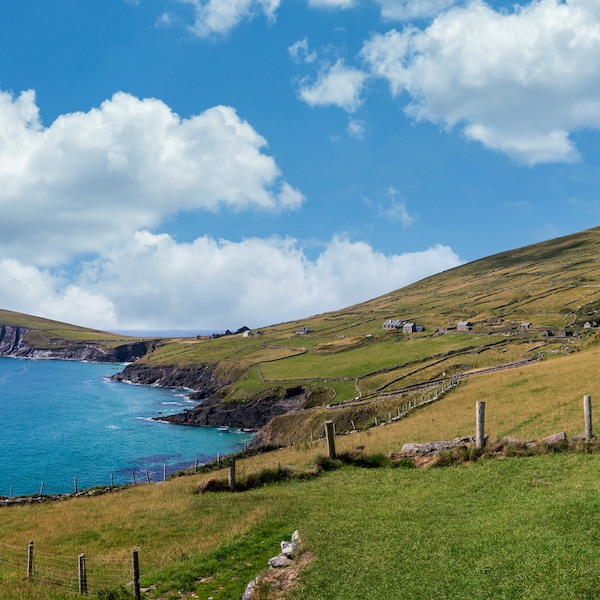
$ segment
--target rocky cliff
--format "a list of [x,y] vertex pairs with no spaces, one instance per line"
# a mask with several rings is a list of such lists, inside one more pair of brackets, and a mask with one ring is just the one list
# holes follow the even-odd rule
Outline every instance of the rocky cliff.
[[153,341],[137,341],[113,347],[88,341],[81,342],[56,338],[41,345],[36,345],[27,339],[33,330],[23,327],[3,323],[0,327],[0,356],[27,358],[35,358],[58,359],[97,362],[127,362],[135,360],[146,354],[153,345]]
[[179,424],[201,426],[224,426],[258,430],[267,424],[273,417],[300,409],[304,404],[308,396],[308,392],[302,385],[290,388],[275,387],[262,393],[251,399],[244,401],[224,401],[215,396],[206,399],[203,404],[182,413],[160,418],[170,422]]
[[223,384],[217,382],[211,365],[203,364],[187,367],[165,366],[155,366],[140,362],[127,365],[123,371],[111,377],[117,381],[123,381],[143,385],[150,385],[175,388],[185,388],[191,390],[190,398],[201,400],[214,394]]

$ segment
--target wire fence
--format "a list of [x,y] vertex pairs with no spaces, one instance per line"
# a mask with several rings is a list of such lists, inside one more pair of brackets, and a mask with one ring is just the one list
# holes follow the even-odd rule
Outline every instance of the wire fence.
[[44,585],[56,587],[69,592],[84,594],[97,594],[102,591],[124,586],[131,587],[132,598],[140,598],[138,552],[133,550],[131,559],[121,558],[95,558],[81,554],[77,556],[65,556],[34,550],[34,543],[30,542],[26,548],[0,543],[0,565],[3,575],[11,575]]

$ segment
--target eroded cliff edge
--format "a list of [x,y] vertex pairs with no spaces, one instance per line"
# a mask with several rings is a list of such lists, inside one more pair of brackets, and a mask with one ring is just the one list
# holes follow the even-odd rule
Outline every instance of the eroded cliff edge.
[[173,388],[178,387],[190,390],[189,398],[200,401],[198,405],[182,413],[156,418],[173,423],[191,426],[223,426],[256,430],[264,426],[274,417],[300,408],[306,401],[309,392],[302,386],[290,388],[278,386],[244,401],[229,401],[219,392],[233,381],[216,377],[216,365],[199,364],[192,367],[160,366],[140,362],[128,365],[119,373],[114,375],[111,379],[143,385],[154,385]]
[[112,346],[99,342],[67,340],[59,338],[46,339],[42,345],[29,338],[34,337],[34,331],[25,327],[6,324],[1,324],[0,329],[0,356],[24,358],[57,359],[96,362],[108,362],[113,363],[134,361],[145,355],[154,345],[154,341],[138,341]]

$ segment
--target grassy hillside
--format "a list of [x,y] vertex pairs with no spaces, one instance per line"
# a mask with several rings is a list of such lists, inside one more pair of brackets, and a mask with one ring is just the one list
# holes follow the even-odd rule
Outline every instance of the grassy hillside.
[[[259,599],[312,599],[450,598],[579,599],[600,597],[600,559],[597,554],[600,456],[593,444],[580,444],[577,451],[501,460],[489,457],[446,468],[408,469],[406,461],[389,462],[404,444],[474,435],[476,400],[486,401],[486,432],[492,441],[505,436],[535,440],[563,430],[571,437],[583,432],[582,396],[590,393],[597,404],[596,373],[600,355],[599,335],[582,325],[597,318],[600,287],[598,268],[599,229],[473,262],[361,305],[301,321],[264,328],[262,334],[247,338],[237,335],[212,340],[172,341],[143,359],[151,364],[192,364],[196,361],[217,360],[222,371],[239,373],[240,380],[223,391],[225,401],[243,401],[274,384],[301,384],[322,390],[325,404],[274,419],[281,438],[294,443],[278,450],[238,460],[237,471],[241,483],[261,473],[313,471],[326,449],[321,437],[325,420],[333,419],[341,432],[351,420],[364,421],[365,429],[337,437],[339,454],[372,456],[380,468],[333,465],[336,469],[309,479],[267,483],[249,491],[196,493],[206,478],[227,482],[226,470],[177,477],[163,484],[139,485],[113,494],[0,509],[0,599],[61,599],[75,597],[62,586],[81,552],[89,558],[92,592],[128,579],[129,550],[139,547],[143,584],[148,598],[239,599],[248,581],[265,568],[267,559],[279,552],[279,543],[298,528],[304,542],[303,564],[295,589],[280,593],[263,585]],[[459,382],[432,401],[398,419],[393,409],[432,391],[407,386],[453,378]],[[382,331],[381,324],[389,318],[413,320],[427,328],[420,335]],[[29,541],[34,540],[39,559],[33,582],[24,580],[24,555]],[[465,318],[473,321],[474,331],[433,336],[434,327],[450,328]],[[542,330],[572,327],[580,337],[543,337]],[[111,565],[111,576],[99,582],[93,569],[95,564]],[[487,367],[542,357],[513,368],[493,371]],[[594,431],[600,431],[599,409],[594,407]],[[302,325],[315,330],[302,336],[294,332]],[[518,331],[522,321],[532,321],[532,330]]]
[[[375,421],[375,411],[363,408],[385,399],[387,412],[396,412],[415,386],[439,385],[491,367],[547,358],[580,350],[589,344],[598,330],[584,326],[600,320],[600,227],[577,234],[503,253],[458,267],[359,305],[297,321],[262,328],[249,338],[238,334],[215,339],[179,340],[166,344],[142,360],[154,365],[207,363],[217,365],[217,377],[232,382],[220,391],[221,402],[246,402],[254,400],[273,387],[288,388],[303,386],[311,391],[303,408],[364,402],[360,417],[353,410],[348,413],[346,421],[354,420],[356,426],[367,427]],[[382,325],[388,318],[417,323],[425,328],[421,333],[382,330]],[[455,327],[464,319],[474,324],[471,332],[459,332]],[[522,329],[521,323],[531,323],[528,329]],[[303,326],[309,333],[297,333]]]
[[7,310],[0,309],[0,325],[9,325],[27,329],[26,339],[31,345],[42,349],[55,346],[58,340],[64,343],[73,342],[99,342],[104,343],[109,347],[129,341],[130,337],[82,327],[75,325]]

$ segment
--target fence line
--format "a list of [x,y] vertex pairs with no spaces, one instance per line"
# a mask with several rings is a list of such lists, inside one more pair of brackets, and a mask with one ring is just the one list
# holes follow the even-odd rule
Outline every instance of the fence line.
[[[139,566],[137,578],[138,584],[136,597],[136,586],[131,583],[136,581],[135,566],[132,572],[132,559],[106,558],[96,558],[81,554],[77,556],[70,556],[58,555],[34,549],[34,545],[31,541],[28,546],[21,548],[0,542],[0,570],[4,573],[11,573],[17,576],[23,576],[33,582],[60,588],[64,590],[77,593],[96,594],[100,591],[117,587],[121,585],[132,586],[132,597],[139,598]],[[80,569],[84,564],[84,574]],[[86,582],[82,589],[82,580]]]

